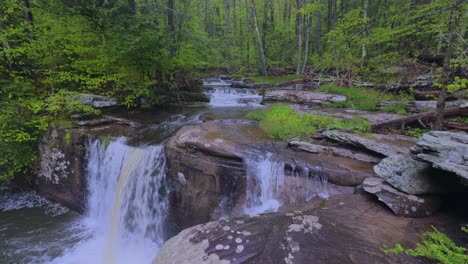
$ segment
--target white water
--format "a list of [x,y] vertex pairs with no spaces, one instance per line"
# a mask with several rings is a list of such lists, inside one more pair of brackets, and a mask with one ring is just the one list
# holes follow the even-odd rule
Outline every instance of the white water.
[[205,93],[210,99],[210,106],[215,107],[231,107],[248,106],[259,107],[263,99],[261,95],[259,95],[257,91],[249,89],[230,88],[224,87],[214,87],[205,91]]
[[[327,185],[328,181],[318,173],[311,174],[308,168],[300,170],[292,168],[292,176],[285,176],[285,163],[271,153],[267,153],[256,160],[252,159],[246,159],[245,162],[247,173],[247,181],[246,200],[243,212],[250,215],[268,212],[277,212],[284,203],[295,204],[302,202],[306,202],[317,196],[324,198],[328,198]],[[289,190],[287,196],[283,191]],[[317,167],[312,171],[320,171]]]
[[88,167],[88,209],[86,217],[83,221],[87,228],[89,238],[81,241],[59,258],[55,259],[53,263],[107,264],[132,263],[150,263],[157,253],[163,242],[163,224],[167,207],[167,194],[159,194],[163,188],[166,164],[163,146],[146,146],[137,148],[126,145],[125,139],[121,138],[111,142],[107,148],[98,141],[93,142],[90,147]]

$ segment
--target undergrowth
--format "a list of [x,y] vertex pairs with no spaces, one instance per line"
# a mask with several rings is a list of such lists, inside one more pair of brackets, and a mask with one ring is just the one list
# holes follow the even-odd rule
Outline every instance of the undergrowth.
[[418,243],[415,249],[406,249],[400,244],[395,245],[395,247],[388,249],[384,247],[384,252],[387,254],[393,253],[394,254],[406,254],[415,257],[423,257],[445,264],[464,264],[468,263],[468,252],[467,248],[458,246],[446,235],[437,230],[434,226],[431,231],[421,233],[422,241]]
[[[326,106],[328,107],[343,108],[348,108],[356,110],[370,111],[374,111],[378,110],[377,103],[380,101],[389,101],[393,100],[404,101],[415,100],[410,90],[410,94],[404,93],[397,94],[387,93],[383,93],[377,90],[360,87],[341,87],[334,84],[328,84],[318,88],[318,91],[343,95],[347,97],[347,101],[334,103]],[[403,114],[407,114],[403,103],[390,106],[388,106],[381,109],[383,112]]]
[[252,120],[260,121],[260,126],[270,138],[286,141],[295,138],[303,138],[309,135],[316,134],[319,130],[340,129],[348,129],[352,131],[364,133],[365,132],[370,131],[370,125],[368,121],[360,118],[344,119],[336,118],[328,116],[321,116],[309,114],[305,114],[299,115],[295,110],[288,106],[279,104],[266,109],[257,110],[249,113],[246,117]]

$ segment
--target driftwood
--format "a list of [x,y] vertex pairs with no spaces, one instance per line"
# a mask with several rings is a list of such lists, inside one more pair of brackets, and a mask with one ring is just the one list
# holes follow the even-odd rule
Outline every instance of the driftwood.
[[[372,125],[372,131],[376,131],[380,130],[384,128],[400,128],[398,127],[404,128],[405,125],[414,123],[418,122],[423,125],[424,121],[431,121],[435,119],[436,110],[433,110],[426,112],[409,116],[406,116],[401,118],[388,121],[379,122]],[[466,116],[468,113],[468,106],[459,107],[461,106],[456,106],[454,107],[449,107],[444,110],[444,116],[448,117],[465,114]]]

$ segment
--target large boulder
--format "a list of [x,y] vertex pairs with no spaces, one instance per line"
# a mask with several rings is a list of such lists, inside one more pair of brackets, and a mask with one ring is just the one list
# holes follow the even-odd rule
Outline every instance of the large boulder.
[[441,199],[437,196],[417,196],[400,192],[394,188],[384,180],[380,178],[366,178],[363,184],[363,187],[366,192],[376,195],[380,201],[387,205],[396,215],[408,217],[426,217],[431,215],[439,209],[441,205]]
[[447,192],[453,189],[449,186],[450,181],[447,181],[448,173],[439,170],[433,169],[431,165],[427,163],[413,159],[409,154],[404,154],[402,155],[397,155],[385,158],[378,164],[374,168],[375,173],[380,177],[384,179],[395,188],[406,193],[417,195],[421,194],[440,193]]
[[372,134],[362,135],[343,132],[330,130],[322,133],[325,137],[341,143],[368,150],[369,151],[386,156],[393,156],[393,155],[409,153],[410,148],[415,144],[417,140],[411,137],[395,134]]
[[415,158],[429,163],[436,168],[447,171],[452,172],[458,176],[464,184],[468,186],[468,134],[463,132],[432,131],[423,135],[411,151]]
[[286,102],[302,104],[326,104],[340,102],[344,102],[348,99],[344,96],[335,94],[322,93],[309,91],[291,90],[268,90],[265,92],[264,99],[265,101],[282,102]]
[[80,94],[75,98],[79,101],[84,104],[92,106],[95,108],[102,108],[114,106],[118,105],[118,103],[117,99],[104,96],[97,95],[91,94]]
[[86,187],[86,183],[84,175],[85,165],[87,134],[78,129],[67,129],[55,126],[51,126],[44,136],[40,139],[39,151],[38,172],[36,173],[35,186],[39,194],[44,196],[49,199],[60,203],[74,210],[81,212],[84,210],[84,198]]
[[152,264],[189,263],[307,263],[325,264],[336,263],[424,263],[424,261],[404,254],[394,254],[386,255],[382,249],[383,244],[392,246],[398,242],[405,247],[414,247],[418,239],[418,233],[432,224],[440,227],[441,218],[428,218],[412,219],[397,217],[366,195],[338,195],[331,198],[320,206],[310,210],[287,213],[274,213],[242,217],[234,219],[217,221],[195,226],[185,230],[165,243]]

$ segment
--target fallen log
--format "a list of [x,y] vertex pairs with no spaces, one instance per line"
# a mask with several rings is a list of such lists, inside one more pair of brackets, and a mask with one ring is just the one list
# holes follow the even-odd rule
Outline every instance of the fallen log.
[[454,129],[462,131],[468,132],[468,124],[463,123],[451,122],[447,122],[446,127],[452,129]]
[[[416,123],[417,122],[421,123],[434,120],[435,116],[436,110],[432,110],[427,112],[426,112],[409,116],[407,116],[397,119],[376,123],[371,126],[372,131],[376,131],[381,130],[384,128],[393,128],[398,127],[404,128],[408,124]],[[468,115],[468,106],[456,106],[452,107],[449,107],[444,110],[444,116],[449,117],[459,115]]]
[[[426,101],[437,100],[438,97],[440,92],[439,90],[434,90],[436,91],[416,91],[414,94],[414,98],[418,101]],[[459,96],[449,92],[446,99],[448,101],[458,100],[459,98]]]

